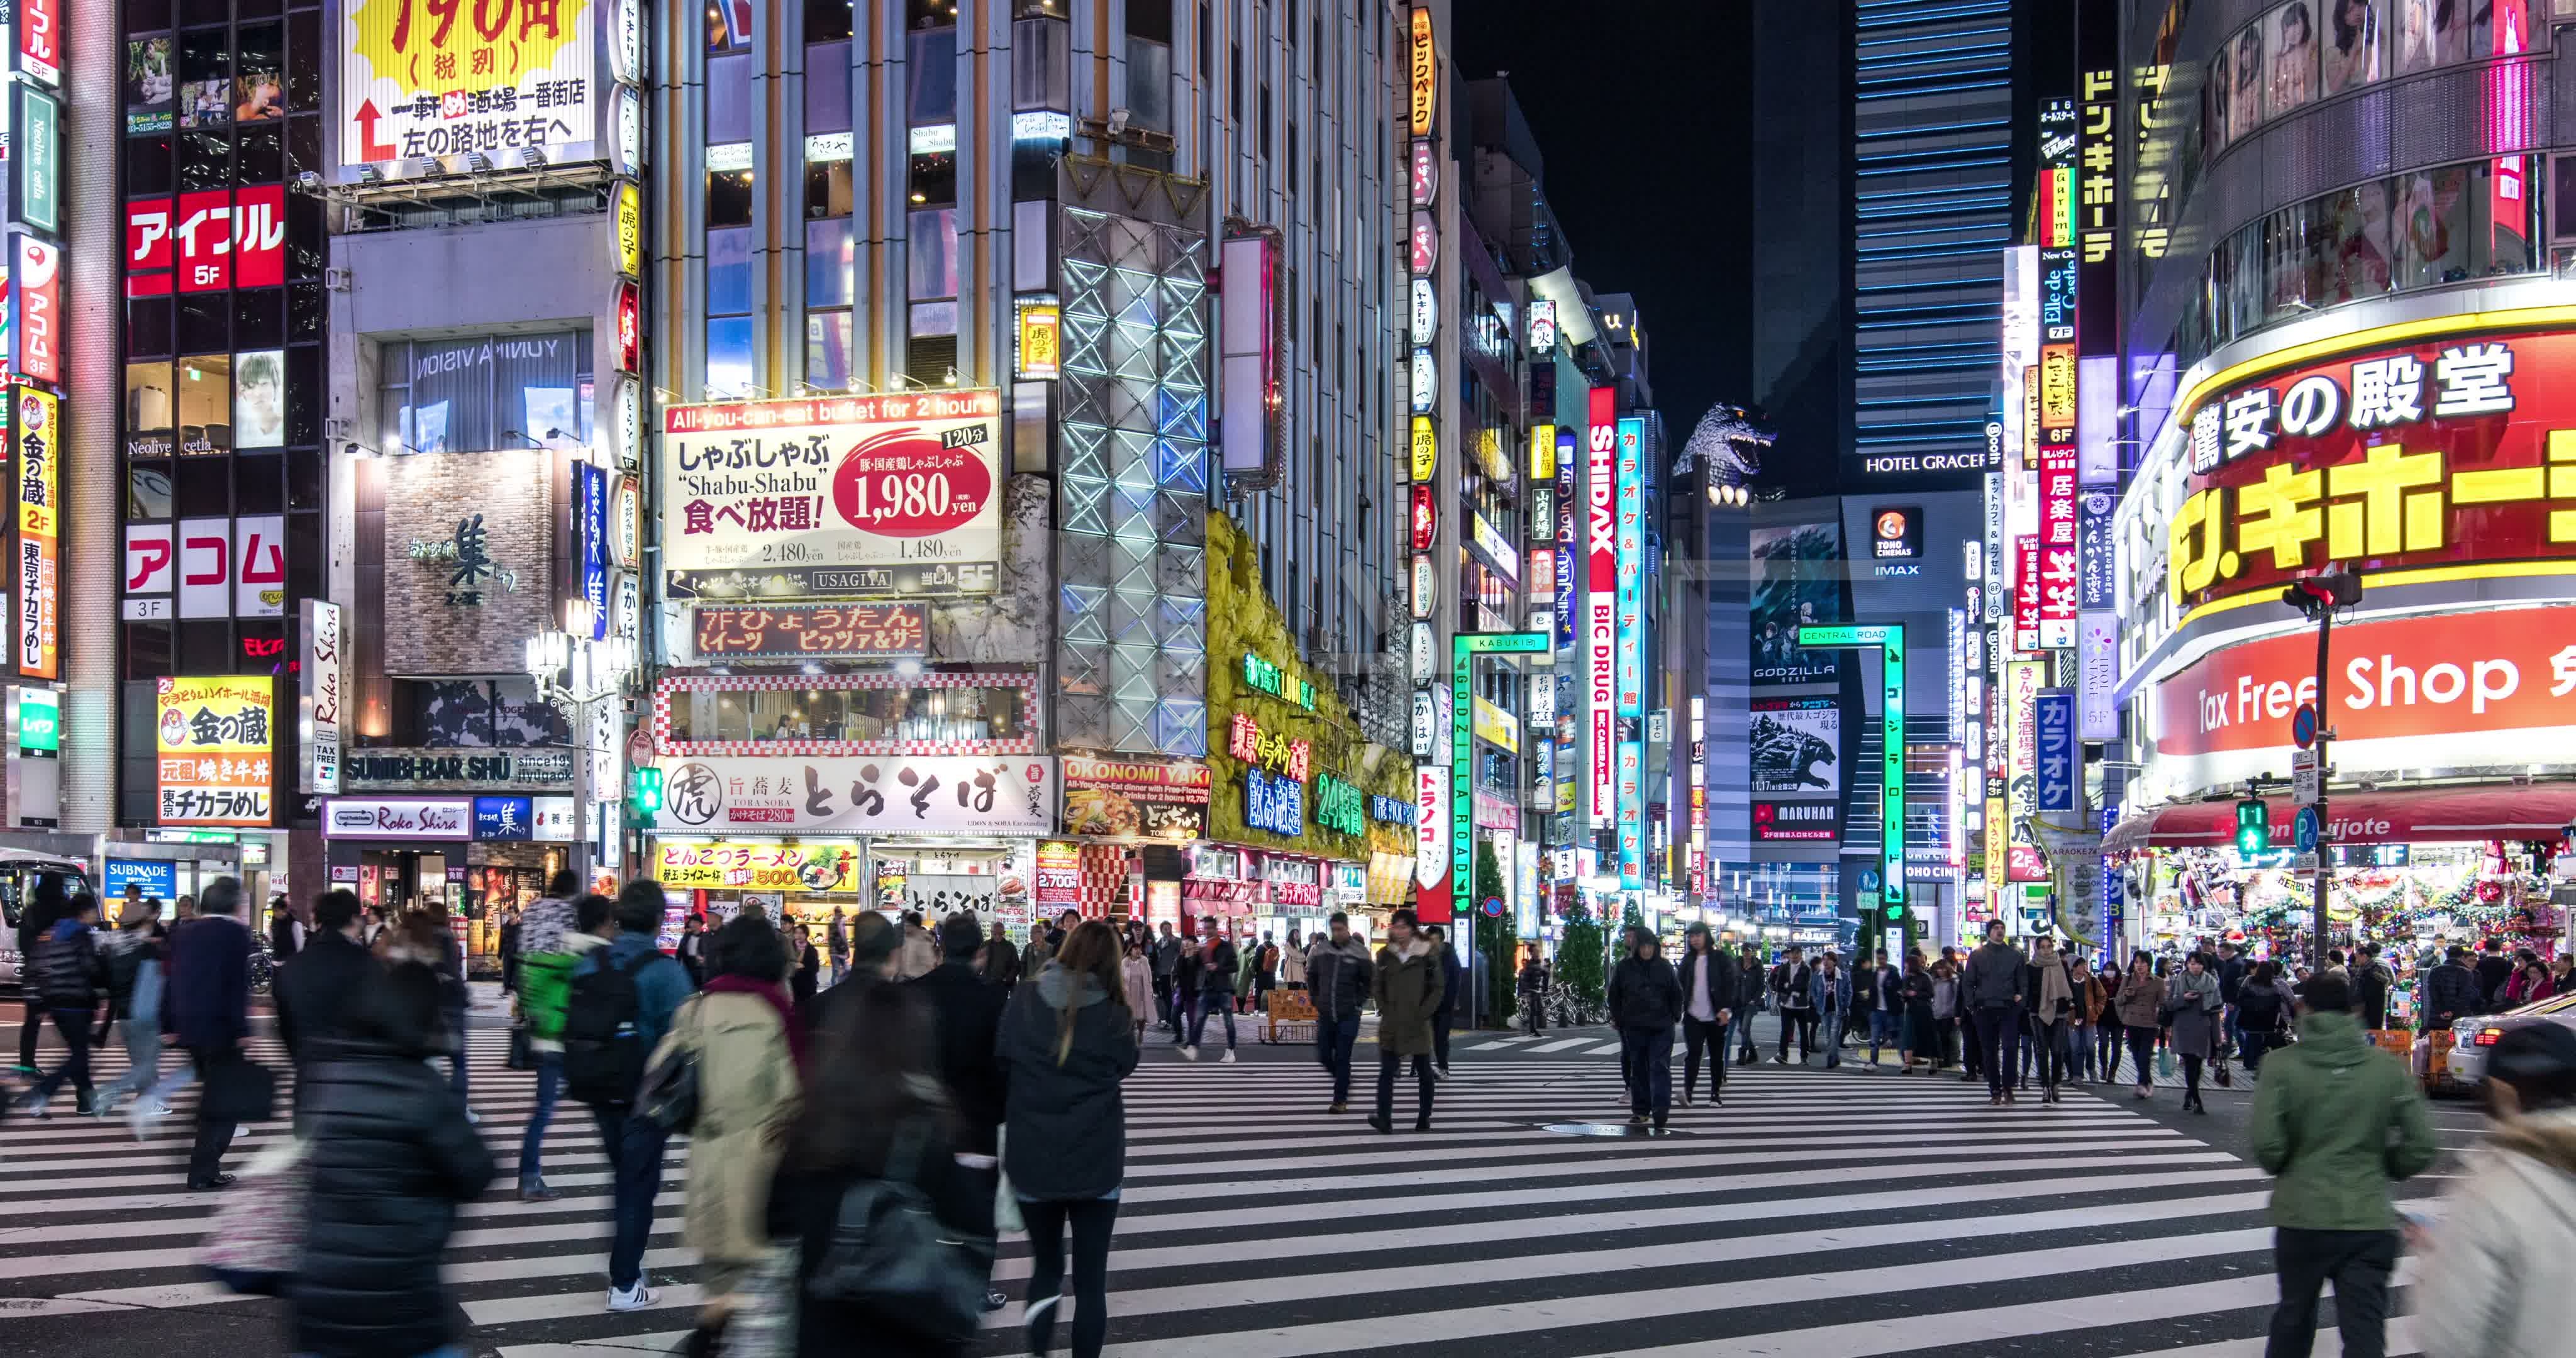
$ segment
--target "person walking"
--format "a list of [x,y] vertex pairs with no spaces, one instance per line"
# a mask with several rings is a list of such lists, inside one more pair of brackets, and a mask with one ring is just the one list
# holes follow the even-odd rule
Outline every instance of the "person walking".
[[684,969],[692,990],[703,984],[706,973],[706,938],[705,919],[702,914],[692,912],[685,919],[682,932],[675,949],[674,956]]
[[1156,1015],[1162,1027],[1174,1032],[1177,1040],[1185,1022],[1180,1015],[1187,1003],[1175,994],[1176,975],[1185,949],[1170,920],[1160,922],[1160,933],[1151,945],[1150,954],[1156,989]]
[[1969,955],[1962,980],[1963,998],[1975,1029],[1980,1065],[1986,1075],[1992,1107],[2013,1102],[2021,1023],[2028,999],[2028,958],[2008,942],[2003,921],[1994,920],[1987,923],[1984,943]]
[[[1822,1030],[1821,1037],[1827,1069],[1839,1068],[1841,1039],[1852,1011],[1854,988],[1851,974],[1840,969],[1837,953],[1826,948],[1811,978],[1810,993],[1811,1007]],[[1802,1043],[1802,1065],[1805,1059]]]
[[[351,1006],[330,1038],[308,1028],[309,1052],[300,1068],[298,1123],[305,1142],[302,1252],[288,1296],[289,1352],[320,1358],[462,1358],[465,1335],[454,1322],[463,1312],[442,1282],[440,1266],[460,1205],[476,1198],[496,1174],[494,1158],[465,1116],[465,1105],[430,1062],[447,1041],[442,978],[428,965],[406,961],[383,969],[374,983],[348,997]],[[354,913],[344,927],[354,948]]]
[[[2439,1152],[2426,1102],[2410,1072],[2397,1058],[2370,1045],[2351,1016],[2349,987],[2342,975],[2319,973],[2309,981],[2299,1042],[2270,1058],[2271,1077],[2256,1090],[2250,1135],[2255,1161],[2275,1178],[2270,1208],[2281,1299],[2272,1316],[2264,1358],[2305,1358],[2312,1351],[2320,1289],[2332,1280],[2343,1353],[2348,1358],[2384,1358],[2388,1286],[2400,1245],[2391,1184],[2429,1169]],[[2197,961],[2186,972],[2186,993],[2197,993],[2203,980],[2214,997],[2215,978],[2197,977]]]
[[1890,963],[1886,949],[1874,949],[1872,964],[1866,976],[1855,976],[1855,1022],[1865,1021],[1868,1026],[1869,1064],[1873,1073],[1879,1067],[1882,1048],[1895,1048],[1902,1052],[1901,1030],[1904,1007],[1902,989],[1903,975]]
[[2510,1027],[2486,1056],[2484,1090],[2493,1130],[2446,1194],[2438,1223],[2417,1249],[2417,1340],[2427,1358],[2558,1358],[2576,1331],[2576,1291],[2564,1286],[2563,1262],[2576,1253],[2576,1033],[2556,1024],[2536,1023]]
[[64,877],[56,874],[41,874],[21,913],[17,928],[18,955],[20,959],[23,1012],[16,1070],[33,1078],[41,1073],[36,1061],[39,1040],[48,1012],[42,1001],[33,964],[48,933],[61,918],[69,900]]
[[917,911],[906,911],[902,918],[902,938],[893,980],[904,981],[928,974],[939,962],[931,938],[924,925],[922,913]]
[[1759,955],[1755,947],[1748,945],[1739,957],[1736,990],[1741,1006],[1730,1026],[1736,1035],[1738,1064],[1749,1065],[1759,1063],[1759,1053],[1753,1034],[1752,1017],[1765,1006],[1767,989]]
[[[1021,966],[1019,950],[1009,939],[998,914],[991,924],[990,934],[982,943],[982,954],[978,969],[983,982],[999,990],[1006,1001],[1009,991],[1021,980]],[[841,955],[836,956],[836,973],[840,970],[846,955],[846,940]]]
[[1289,991],[1303,992],[1307,987],[1307,943],[1300,930],[1293,928],[1288,932],[1285,944],[1278,957],[1278,969],[1281,987]]
[[[466,1036],[466,1017],[470,997],[466,979],[463,941],[454,928],[443,900],[433,899],[403,925],[402,936],[418,948],[434,956],[433,966],[442,980],[449,1039],[442,1049],[448,1057],[451,1085],[461,1101],[469,1099],[468,1047]],[[469,1121],[478,1120],[469,1103],[467,1115]]]
[[566,1083],[574,1097],[592,1106],[611,1172],[613,1217],[606,1310],[620,1312],[651,1308],[660,1297],[643,1276],[642,1260],[664,1171],[665,1130],[650,1118],[631,1115],[633,1093],[651,1053],[669,1030],[676,1010],[692,989],[687,970],[654,946],[666,903],[659,882],[637,878],[621,888],[612,913],[615,929],[607,946],[588,950],[570,971],[563,1032]]
[[2203,1064],[2216,1056],[2222,1006],[2216,977],[2207,970],[2203,956],[2195,952],[2185,958],[2184,970],[2170,980],[2162,997],[2169,1045],[2183,1066],[2186,1081],[2185,1110],[2206,1114],[2199,1088]]
[[2068,963],[2069,982],[2074,1003],[2067,1017],[2067,1080],[2091,1082],[2097,1068],[2095,1035],[2099,1031],[2108,1000],[2108,992],[2091,970],[2087,960],[2079,954],[2070,957]]
[[1792,946],[1770,973],[1767,984],[1780,1016],[1779,1042],[1774,1058],[1774,1064],[1786,1064],[1786,1054],[1793,1031],[1797,1039],[1801,1066],[1807,1063],[1815,1039],[1817,1022],[1813,998],[1813,971],[1804,961],[1801,947]]
[[1222,1017],[1228,1047],[1219,1062],[1226,1065],[1236,1061],[1235,1014],[1233,1004],[1239,961],[1236,947],[1230,939],[1218,931],[1214,916],[1202,916],[1197,972],[1198,990],[1186,1041],[1181,1048],[1181,1056],[1195,1061],[1205,1025],[1212,1012]]
[[2238,990],[2235,1007],[2239,1047],[2248,1078],[2259,1082],[2264,1052],[2287,1043],[2295,1002],[2273,961],[2266,960],[2257,964]]
[[1727,1058],[1726,1031],[1738,1002],[1734,989],[1738,972],[1732,954],[1714,949],[1712,933],[1705,923],[1694,923],[1685,932],[1685,955],[1677,976],[1682,995],[1681,1018],[1685,1068],[1680,1097],[1684,1107],[1692,1106],[1702,1055],[1707,1054],[1710,1076],[1710,1103],[1721,1103]]
[[1327,1113],[1346,1113],[1352,1077],[1352,1054],[1358,1032],[1362,1001],[1371,995],[1373,966],[1367,947],[1350,931],[1347,913],[1335,911],[1328,921],[1328,934],[1317,937],[1307,955],[1307,987],[1317,1015],[1317,1056],[1332,1080],[1332,1097]]
[[2092,980],[2102,997],[2095,1016],[2094,1031],[2095,1050],[2094,1066],[2102,1083],[2115,1083],[2125,1029],[2118,1012],[2118,997],[2123,981],[2122,973],[2114,967],[2110,954],[2106,953]]
[[1075,927],[1054,962],[1013,994],[995,1049],[1006,1083],[1006,1108],[1012,1131],[1004,1163],[1027,1229],[1032,1261],[1023,1313],[1023,1350],[1036,1356],[1050,1353],[1065,1273],[1065,1238],[1071,1234],[1073,1311],[1070,1348],[1075,1358],[1098,1358],[1106,1333],[1107,1259],[1124,1175],[1125,1129],[1121,1083],[1139,1062],[1131,1017],[1122,1003],[1117,942],[1108,926],[1095,920]]
[[2134,953],[2115,999],[2114,1010],[2125,1035],[2136,1073],[2136,1099],[2144,1100],[2150,1097],[2154,1075],[2153,1059],[2162,1029],[2166,983],[2154,970],[2147,952]]
[[524,924],[523,912],[513,906],[504,912],[499,933],[498,946],[502,968],[502,990],[505,997],[514,997],[517,992],[517,970],[519,962],[519,940]]
[[720,1335],[738,1302],[737,1290],[766,1256],[768,1186],[780,1145],[799,1108],[805,1032],[785,985],[791,970],[789,939],[760,915],[743,913],[722,925],[707,941],[708,980],[703,988],[678,1006],[648,1062],[648,1069],[685,1054],[694,1060],[698,1093],[685,1174],[684,1242],[699,1254],[699,1332],[711,1339]]
[[[1933,1028],[1933,1073],[1943,1073],[1951,1062],[1960,1059],[1960,1035],[1961,989],[1954,963],[1947,955],[1929,965],[1931,988],[1929,1011]],[[1975,1049],[1972,1041],[1967,1048]]]
[[1134,1027],[1136,1040],[1141,1046],[1145,1026],[1154,1011],[1154,980],[1144,940],[1131,936],[1124,941],[1121,969],[1121,998],[1127,1009]]
[[516,1168],[517,1193],[521,1201],[545,1202],[561,1196],[543,1182],[543,1142],[563,1090],[564,1062],[563,1035],[571,974],[585,953],[606,945],[614,931],[611,900],[595,893],[566,901],[554,892],[577,890],[577,879],[569,872],[558,872],[550,894],[532,906],[522,928],[519,1004],[520,1021],[527,1029],[535,1077],[535,1102],[521,1140]]
[[1928,1074],[1937,1069],[1941,1048],[1937,1025],[1933,1012],[1935,981],[1920,951],[1909,951],[1906,955],[1906,970],[1898,986],[1900,1075],[1911,1075],[1917,1055],[1927,1055]]
[[2495,1012],[2501,1007],[2502,993],[2513,972],[2512,962],[2504,953],[2501,938],[2490,936],[2481,941],[2479,958],[2473,968],[2481,1013]]
[[95,1093],[92,1106],[95,1115],[106,1118],[120,1099],[141,1096],[159,1080],[162,1039],[162,1012],[166,987],[166,931],[160,922],[157,902],[143,900],[137,890],[129,889],[116,933],[105,940],[110,1013],[119,1022],[128,1059],[127,1070]]
[[[249,965],[254,941],[238,917],[243,905],[240,881],[226,875],[207,885],[196,906],[196,916],[174,945],[173,970],[164,1008],[176,1019],[169,1025],[187,1052],[197,1080],[211,1085],[210,1071],[244,1059],[242,1049],[248,1038]],[[218,1189],[234,1181],[220,1166],[236,1127],[229,1119],[211,1119],[200,1101],[186,1184],[195,1191]]]
[[2037,1047],[2042,1103],[2052,1104],[2059,1102],[2059,1086],[2066,1062],[2069,1017],[2076,1004],[2067,966],[2057,951],[2053,937],[2042,933],[2034,942],[2023,989],[2030,998],[2030,1016]]
[[314,928],[300,951],[277,972],[271,986],[279,1035],[298,1078],[297,1100],[301,1104],[304,1078],[317,1056],[351,1037],[366,995],[385,980],[384,964],[356,941],[361,911],[356,895],[343,888],[323,893],[313,904]]
[[[830,983],[837,985],[847,974],[849,951],[847,910],[836,906],[827,927],[827,943],[831,974]],[[1008,947],[1002,936],[1001,926],[997,917],[994,926],[994,940]],[[1016,949],[1010,955],[1015,959]]]
[[[1547,968],[1538,945],[1533,943],[1524,946],[1524,959],[1515,977],[1516,1004],[1526,1032],[1532,1036],[1543,1035],[1548,979]],[[1722,1050],[1718,1055],[1721,1061],[1726,1055]]]
[[[1684,1017],[1684,990],[1651,931],[1632,925],[1626,932],[1626,953],[1614,967],[1606,988],[1609,1016],[1621,1039],[1624,1082],[1630,1097],[1630,1126],[1651,1126],[1659,1132],[1666,1127],[1671,1099],[1670,1062],[1674,1026]],[[1700,970],[1706,972],[1708,954],[1702,950]]]
[[971,1155],[995,1156],[1004,1114],[1005,1089],[992,1055],[1011,992],[989,984],[978,973],[973,962],[980,934],[973,914],[961,912],[941,926],[942,963],[926,975],[901,984],[917,997],[931,1024],[937,1043],[936,1069]]
[[90,1056],[93,1024],[108,989],[108,967],[95,938],[98,898],[86,891],[75,894],[27,960],[29,973],[37,979],[31,989],[41,1000],[67,1050],[62,1061],[15,1101],[16,1111],[46,1117],[51,1095],[68,1081],[74,1089],[77,1114],[88,1116],[95,1110],[95,1095]]
[[2387,1029],[2390,993],[2395,984],[2395,974],[2380,957],[2380,946],[2375,942],[2364,942],[2359,945],[2352,967],[2352,988],[2356,1018],[2368,1032]]
[[1272,941],[1269,933],[1262,934],[1253,969],[1252,1013],[1266,1013],[1270,993],[1277,986],[1282,952],[1279,946]]
[[[787,941],[791,946],[792,962],[788,980],[790,998],[798,1013],[804,1013],[813,1002],[820,987],[821,953],[814,943],[809,930],[802,926],[791,923],[785,926]],[[971,963],[973,939],[964,957]]]
[[1416,916],[1411,909],[1398,909],[1389,916],[1386,944],[1375,955],[1372,973],[1373,996],[1379,1015],[1379,1069],[1376,1110],[1369,1121],[1381,1134],[1392,1134],[1393,1091],[1400,1063],[1410,1057],[1417,1086],[1416,1131],[1429,1131],[1433,1103],[1432,1024],[1444,994],[1445,978],[1435,946],[1417,932]]
[[1432,1016],[1433,1062],[1436,1076],[1445,1079],[1449,1074],[1449,1042],[1456,1010],[1465,994],[1464,967],[1455,949],[1451,946],[1445,929],[1433,925],[1424,931],[1434,948],[1443,983],[1440,1002]]
[[298,950],[300,932],[297,921],[285,897],[280,895],[269,898],[268,950],[273,962],[281,964],[293,958]]

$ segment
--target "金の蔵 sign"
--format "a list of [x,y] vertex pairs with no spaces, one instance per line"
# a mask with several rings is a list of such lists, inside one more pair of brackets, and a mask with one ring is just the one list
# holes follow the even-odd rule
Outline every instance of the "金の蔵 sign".
[[272,821],[274,679],[265,675],[159,679],[157,683],[157,824],[266,826]]
[[994,390],[964,390],[669,407],[661,460],[664,569],[675,571],[752,570],[985,563],[998,560],[1000,524],[1000,397]]

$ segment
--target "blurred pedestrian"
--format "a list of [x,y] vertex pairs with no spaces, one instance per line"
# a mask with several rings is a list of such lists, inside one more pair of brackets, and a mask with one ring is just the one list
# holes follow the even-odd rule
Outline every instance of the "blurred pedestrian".
[[606,1310],[620,1312],[652,1308],[660,1298],[642,1273],[642,1260],[664,1171],[665,1130],[651,1119],[631,1114],[634,1092],[650,1055],[670,1028],[674,1013],[692,989],[686,969],[657,950],[656,939],[667,903],[661,884],[651,879],[635,879],[620,889],[612,915],[616,928],[607,946],[590,950],[574,963],[568,986],[564,1027],[566,1083],[573,1096],[591,1106],[611,1172],[613,1217]]
[[[175,941],[171,984],[164,1007],[176,1018],[169,1026],[189,1055],[196,1079],[211,1086],[211,1071],[241,1060],[248,1035],[249,960],[254,944],[249,931],[237,918],[243,906],[239,880],[226,876],[209,883],[196,905],[196,917]],[[188,1188],[201,1191],[221,1188],[235,1179],[220,1168],[236,1127],[229,1119],[211,1119],[200,1101],[187,1179]]]
[[343,888],[324,892],[313,904],[314,928],[300,951],[277,971],[271,986],[279,1035],[298,1077],[298,1103],[302,1101],[305,1076],[315,1057],[350,1036],[363,1011],[364,997],[384,980],[385,966],[356,940],[361,927],[359,905],[355,894]]
[[90,1054],[93,1025],[108,988],[107,963],[97,944],[94,927],[98,916],[98,898],[85,891],[73,895],[60,915],[39,941],[35,953],[25,958],[25,974],[37,978],[29,993],[39,995],[67,1050],[62,1061],[16,1100],[16,1111],[44,1117],[51,1095],[67,1081],[74,1088],[77,1114],[87,1116],[94,1111],[94,1091]]
[[1157,999],[1157,1013],[1161,1026],[1175,1033],[1176,1041],[1186,1023],[1181,1013],[1187,1002],[1176,993],[1176,975],[1185,947],[1174,931],[1173,922],[1161,921],[1159,935],[1149,944]]
[[1133,1021],[1137,1041],[1141,1044],[1144,1027],[1153,1010],[1154,981],[1143,943],[1131,936],[1124,944],[1124,955],[1121,968],[1122,996]]
[[984,982],[1006,993],[1020,981],[1021,973],[1019,950],[1008,938],[998,914],[992,923],[989,937],[983,941],[979,971]]
[[285,896],[281,894],[271,896],[268,903],[269,923],[269,953],[274,962],[283,963],[296,955],[302,941],[303,931]]
[[792,960],[789,978],[789,992],[796,1011],[801,1014],[807,1011],[818,992],[821,966],[821,952],[815,947],[809,928],[791,923],[785,926],[787,942],[792,946]]
[[1901,1009],[1899,1038],[1900,1075],[1911,1074],[1918,1055],[1926,1058],[1927,1074],[1938,1069],[1941,1046],[1933,1010],[1936,982],[1921,953],[1909,950],[1906,954],[1906,969],[1897,989]]
[[22,908],[17,928],[18,955],[20,960],[23,1011],[16,1071],[31,1077],[40,1074],[36,1061],[39,1038],[47,1015],[38,986],[34,963],[44,939],[61,917],[69,899],[65,885],[66,878],[56,873],[39,874],[26,906]]
[[[845,908],[835,907],[828,926],[827,943],[831,971],[829,984],[837,984],[847,973],[849,946],[847,912]],[[995,939],[1001,938],[998,919],[995,925]]]
[[1198,992],[1186,1040],[1179,1054],[1194,1061],[1207,1020],[1212,1012],[1223,1018],[1227,1049],[1219,1063],[1234,1063],[1237,1057],[1233,999],[1239,961],[1235,944],[1217,928],[1215,917],[1202,915],[1197,963]]
[[1468,999],[1464,965],[1456,949],[1451,945],[1446,929],[1434,925],[1425,931],[1434,946],[1443,981],[1441,1000],[1433,1015],[1433,1061],[1437,1075],[1446,1078],[1449,1074],[1450,1039],[1457,1010]]
[[904,989],[916,996],[932,1025],[937,1051],[934,1069],[947,1090],[947,1103],[958,1119],[971,1153],[993,1156],[1004,1113],[1005,1088],[992,1056],[1010,993],[988,984],[975,972],[973,959],[979,940],[978,922],[971,912],[953,917],[941,926],[944,961],[929,974],[905,983]]
[[127,1071],[98,1091],[93,1101],[93,1111],[104,1119],[118,1100],[131,1095],[139,1098],[159,1080],[163,1006],[166,989],[166,931],[159,918],[158,902],[141,899],[138,892],[129,890],[116,934],[106,939],[110,1012],[120,1024],[128,1061]]
[[692,912],[686,918],[674,952],[675,957],[685,970],[692,990],[703,983],[706,972],[705,948],[706,944],[705,916]]
[[[1626,930],[1626,950],[1607,981],[1607,1001],[1610,1019],[1621,1039],[1623,1074],[1631,1109],[1630,1125],[1664,1129],[1671,1100],[1670,1064],[1673,1030],[1684,1016],[1684,990],[1651,931],[1633,925]],[[1704,975],[1709,964],[1703,960],[1699,967]]]
[[1347,914],[1338,910],[1328,919],[1328,934],[1317,936],[1307,953],[1308,990],[1315,1008],[1318,1058],[1332,1079],[1332,1098],[1327,1113],[1346,1113],[1352,1075],[1352,1054],[1358,1032],[1362,1003],[1371,994],[1373,966],[1366,946],[1350,931]]
[[2264,1052],[2287,1043],[2295,1002],[2279,974],[2276,962],[2265,960],[2257,964],[2237,991],[2235,1010],[2239,1047],[2248,1077],[2259,1081]]
[[2576,1290],[2564,1286],[2564,1262],[2576,1255],[2576,1032],[2555,1024],[2535,1023],[2510,1027],[2487,1054],[2483,1091],[2494,1126],[2480,1154],[2466,1160],[2427,1239],[2417,1248],[2417,1340],[2427,1358],[2559,1358],[2576,1332]]
[[737,1289],[766,1255],[768,1186],[779,1148],[799,1108],[804,1029],[784,984],[791,969],[788,938],[761,916],[742,913],[714,932],[707,941],[708,982],[678,1007],[647,1068],[685,1052],[694,1056],[697,1086],[696,1118],[689,1128],[683,1240],[699,1254],[699,1330],[716,1335],[738,1303]]
[[919,911],[906,911],[902,917],[902,938],[893,979],[903,981],[927,974],[937,963],[936,952]]
[[1299,929],[1293,928],[1288,931],[1285,944],[1280,952],[1278,963],[1281,987],[1290,991],[1302,991],[1306,989],[1307,968],[1306,963],[1307,941]]
[[301,1260],[288,1293],[290,1352],[322,1358],[393,1358],[398,1355],[463,1355],[464,1334],[452,1322],[461,1312],[442,1284],[440,1265],[459,1205],[477,1198],[497,1172],[492,1156],[465,1116],[465,1105],[429,1063],[450,1037],[444,1018],[443,978],[421,962],[399,962],[353,999],[353,1008],[335,1037],[317,1038],[299,1084],[299,1125],[308,1146],[298,1172],[307,1175]]
[[2389,997],[2395,983],[2395,976],[2387,964],[2380,959],[2380,946],[2375,942],[2363,942],[2358,948],[2352,971],[2353,992],[2356,1016],[2367,1032],[2385,1030],[2388,1025]]
[[1437,951],[1428,939],[1416,933],[1416,916],[1411,909],[1398,909],[1389,916],[1386,944],[1376,952],[1372,973],[1373,994],[1380,1018],[1378,1035],[1380,1058],[1376,1110],[1369,1123],[1381,1133],[1391,1133],[1394,1086],[1399,1065],[1410,1057],[1417,1086],[1416,1131],[1429,1131],[1433,1104],[1432,1019],[1443,998],[1444,979]]
[[[563,1035],[571,974],[584,954],[606,945],[616,930],[612,920],[613,903],[605,896],[592,893],[564,903],[561,913],[541,899],[523,926],[520,1004],[521,1022],[527,1026],[536,1078],[535,1103],[521,1141],[516,1170],[517,1190],[521,1201],[550,1202],[561,1195],[544,1183],[542,1172],[543,1141],[563,1089],[564,1052]],[[555,888],[567,892],[578,888],[573,873],[557,873]],[[571,927],[558,929],[559,915],[568,915]]]
[[[2405,1065],[2367,1042],[2350,1013],[2349,985],[2341,975],[2318,973],[2309,983],[2300,1042],[2275,1056],[2254,1100],[2251,1139],[2256,1161],[2276,1178],[2270,1206],[2281,1299],[2272,1316],[2265,1358],[2306,1358],[2313,1346],[2318,1298],[2324,1282],[2333,1281],[2343,1354],[2350,1358],[2384,1358],[2388,1284],[2400,1245],[2391,1184],[2429,1168],[2440,1152],[2424,1097]],[[2184,995],[2198,994],[2203,980],[2214,999],[2215,979],[2201,975],[2197,957],[2188,963]]]
[[1758,1064],[1759,1052],[1753,1035],[1752,1018],[1763,1009],[1766,997],[1765,978],[1758,949],[1748,945],[1739,956],[1736,993],[1742,1005],[1730,1026],[1736,1036],[1737,1064]]
[[1037,1356],[1050,1353],[1064,1274],[1064,1240],[1071,1236],[1074,1358],[1098,1358],[1105,1337],[1108,1252],[1124,1170],[1124,1117],[1121,1082],[1137,1065],[1138,1053],[1122,994],[1117,943],[1108,926],[1094,920],[1075,927],[1052,965],[1014,993],[995,1051],[1007,1078],[1007,1116],[1012,1129],[1005,1168],[1021,1207],[1031,1250],[1031,1269],[1023,1316],[1023,1351]]

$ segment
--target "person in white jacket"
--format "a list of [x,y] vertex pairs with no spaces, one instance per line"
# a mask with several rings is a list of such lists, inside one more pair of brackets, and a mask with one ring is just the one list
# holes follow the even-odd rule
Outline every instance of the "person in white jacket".
[[2557,1358],[2568,1353],[2576,1327],[2576,1290],[2566,1286],[2567,1260],[2576,1257],[2576,1031],[2547,1021],[2512,1028],[2488,1056],[2486,1088],[2497,1128],[2445,1200],[2438,1224],[2431,1230],[2415,1288],[2414,1336],[2426,1358]]

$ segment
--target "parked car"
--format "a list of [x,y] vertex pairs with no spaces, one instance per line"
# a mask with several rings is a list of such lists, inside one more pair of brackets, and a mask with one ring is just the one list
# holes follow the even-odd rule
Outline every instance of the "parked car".
[[2552,1023],[2576,1030],[2576,991],[2543,999],[2507,1012],[2461,1019],[2452,1026],[2454,1041],[2443,1083],[2474,1088],[2484,1080],[2484,1064],[2488,1051],[2512,1028],[2535,1023]]
[[79,860],[25,850],[0,849],[0,918],[4,918],[6,927],[0,929],[0,987],[15,992],[20,984],[25,963],[18,950],[17,928],[39,882],[47,876],[63,876],[65,897],[89,888],[84,864]]

